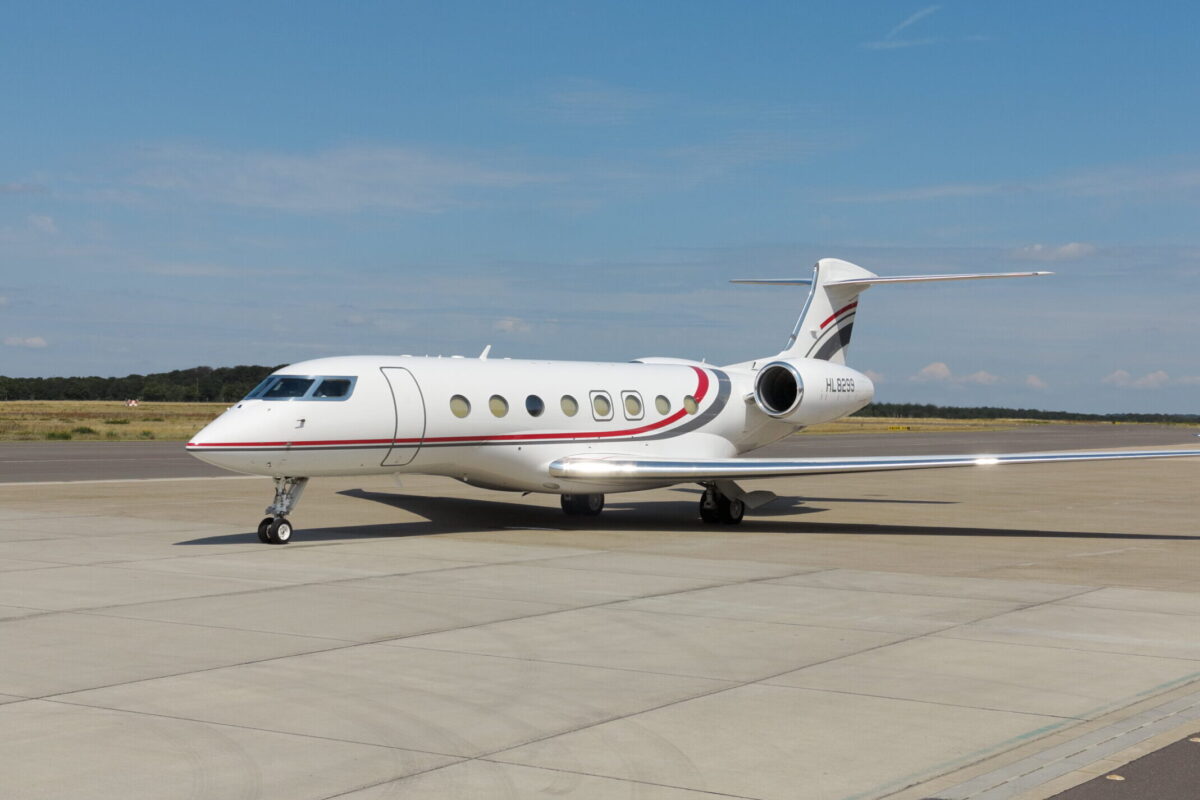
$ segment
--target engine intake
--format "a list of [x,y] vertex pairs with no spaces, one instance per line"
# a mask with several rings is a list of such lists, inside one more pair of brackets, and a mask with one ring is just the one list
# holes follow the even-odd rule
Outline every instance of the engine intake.
[[798,368],[786,362],[778,361],[763,366],[759,371],[754,384],[754,398],[759,408],[771,417],[782,418],[792,414],[799,406],[803,398],[804,390],[804,383]]

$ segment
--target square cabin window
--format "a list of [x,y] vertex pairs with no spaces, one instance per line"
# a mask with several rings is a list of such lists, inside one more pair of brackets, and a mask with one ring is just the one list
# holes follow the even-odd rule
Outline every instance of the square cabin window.
[[635,391],[622,391],[622,405],[626,419],[631,420],[639,420],[643,418],[644,414],[644,407],[639,393]]
[[613,419],[613,406],[610,395],[606,392],[602,391],[591,391],[590,396],[594,419],[598,421],[607,421]]

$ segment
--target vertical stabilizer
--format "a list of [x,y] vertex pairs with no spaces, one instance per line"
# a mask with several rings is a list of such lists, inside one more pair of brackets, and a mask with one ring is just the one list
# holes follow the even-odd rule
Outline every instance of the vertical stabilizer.
[[875,274],[850,262],[834,258],[822,258],[815,264],[810,292],[793,332],[780,356],[813,358],[841,364],[846,364],[845,353],[850,341],[860,293],[871,284],[836,285],[841,282],[876,278]]

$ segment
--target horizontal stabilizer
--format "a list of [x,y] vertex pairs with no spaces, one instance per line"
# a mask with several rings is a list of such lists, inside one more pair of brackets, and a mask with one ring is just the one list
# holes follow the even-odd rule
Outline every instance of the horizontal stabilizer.
[[[884,284],[910,283],[944,281],[1031,277],[1044,276],[1055,274],[1048,271],[1035,271],[1031,272],[951,274],[874,277],[831,281],[825,284],[826,286],[859,287],[868,287],[873,285]],[[734,281],[738,282],[750,282],[748,281]]]
[[549,473],[552,477],[582,480],[629,481],[663,480],[696,481],[781,477],[809,474],[825,474],[1018,464],[1184,457],[1200,457],[1200,450],[1160,450],[1138,451],[1111,451],[1034,452],[987,455],[936,455],[877,457],[785,459],[743,458],[705,459],[649,459],[618,455],[581,455],[559,459],[549,464]]
[[811,278],[779,278],[775,279],[731,279],[729,283],[740,284],[767,285],[812,285],[813,281]]

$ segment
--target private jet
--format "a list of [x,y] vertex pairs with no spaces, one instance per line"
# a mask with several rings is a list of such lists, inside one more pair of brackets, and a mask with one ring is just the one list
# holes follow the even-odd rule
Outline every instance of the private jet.
[[753,458],[740,456],[810,426],[851,415],[873,400],[872,379],[845,364],[861,293],[875,285],[1040,276],[1047,272],[880,276],[844,260],[825,258],[816,263],[811,278],[745,279],[733,283],[810,286],[806,301],[785,347],[776,355],[721,367],[680,358],[650,357],[626,363],[489,359],[487,348],[480,357],[348,356],[303,361],[278,370],[191,439],[186,449],[201,460],[238,472],[273,477],[276,493],[257,529],[263,543],[286,544],[294,535],[289,517],[311,477],[417,473],[446,476],[480,488],[558,494],[566,515],[598,515],[606,495],[694,482],[704,488],[698,514],[705,524],[738,524],[745,514],[776,497],[768,491],[744,491],[738,480],[817,474],[1100,460],[1199,456],[1200,450],[1077,452],[829,458]]

